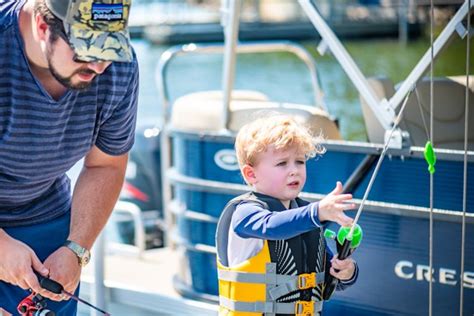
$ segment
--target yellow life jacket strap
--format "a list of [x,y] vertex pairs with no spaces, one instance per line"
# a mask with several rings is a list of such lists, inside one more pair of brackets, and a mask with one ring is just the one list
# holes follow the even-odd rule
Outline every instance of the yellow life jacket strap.
[[247,312],[262,313],[266,315],[277,314],[292,314],[304,316],[311,315],[322,311],[323,304],[322,300],[318,302],[314,301],[298,301],[289,303],[271,302],[258,301],[256,302],[247,302],[235,301],[219,295],[219,305],[230,310],[240,312]]
[[243,272],[228,270],[218,269],[218,280],[242,283],[273,285],[275,286],[268,290],[269,297],[274,300],[287,294],[298,290],[302,290],[316,287],[316,285],[324,283],[324,272],[318,273],[309,273],[297,275],[284,275],[273,273],[257,273]]

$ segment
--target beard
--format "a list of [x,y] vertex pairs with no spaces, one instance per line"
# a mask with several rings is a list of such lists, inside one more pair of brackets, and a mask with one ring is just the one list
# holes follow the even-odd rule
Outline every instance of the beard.
[[67,76],[63,76],[58,72],[56,67],[52,64],[52,48],[51,50],[52,44],[48,49],[47,61],[48,63],[48,68],[53,77],[60,83],[67,88],[75,90],[84,90],[88,88],[92,84],[93,80],[86,82],[72,83],[72,77],[77,74],[84,74],[88,75],[93,74],[98,75],[96,72],[90,69],[79,69],[74,71],[71,75]]

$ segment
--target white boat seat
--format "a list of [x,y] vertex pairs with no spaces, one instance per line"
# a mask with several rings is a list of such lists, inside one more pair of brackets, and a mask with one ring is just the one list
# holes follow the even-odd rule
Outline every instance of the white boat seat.
[[[460,150],[464,149],[464,129],[465,89],[465,76],[460,76],[456,77],[435,78],[433,83],[434,87],[434,134],[433,139],[435,147]],[[409,132],[410,136],[411,144],[415,146],[422,146],[426,143],[427,137],[423,121],[423,116],[429,132],[430,112],[430,82],[429,78],[424,78],[417,83],[417,90],[420,98],[421,110],[415,93],[412,93],[408,100],[404,114],[400,124],[400,128]],[[361,102],[368,135],[371,142],[382,143],[384,134],[383,128],[378,122],[366,103],[361,98]],[[468,135],[468,146],[469,150],[474,150],[474,84],[472,84],[474,76],[470,76],[470,80],[469,113],[470,121]],[[375,88],[379,97],[384,97],[388,99],[393,95],[396,89],[390,88],[390,79],[369,79],[370,85]]]
[[[325,111],[311,106],[297,104],[270,102],[266,96],[258,92],[242,90],[234,90],[232,96],[232,100],[230,105],[229,122],[229,130],[236,132],[245,124],[252,120],[262,116],[266,112],[276,112],[293,114],[298,121],[310,127],[314,133],[318,135],[321,133],[327,139],[341,139],[340,133],[335,123]],[[171,115],[171,125],[175,128],[186,130],[199,131],[219,131],[222,127],[223,118],[222,101],[222,91],[206,91],[185,95],[177,99],[172,106]]]
[[[368,138],[368,141],[372,143],[377,143],[384,144],[384,136],[385,130],[380,123],[364,99],[360,95],[360,101]],[[392,81],[388,78],[382,77],[377,77],[375,78],[368,78],[368,82],[380,100],[384,98],[389,99],[395,92],[394,85]]]

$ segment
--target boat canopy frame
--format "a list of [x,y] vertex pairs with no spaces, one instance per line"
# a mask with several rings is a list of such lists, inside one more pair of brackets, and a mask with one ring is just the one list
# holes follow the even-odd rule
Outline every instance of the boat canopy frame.
[[[298,0],[300,5],[320,35],[322,40],[318,47],[319,52],[323,53],[327,48],[331,51],[358,91],[365,100],[377,119],[387,132],[394,125],[395,113],[407,95],[426,72],[432,62],[431,57],[431,45],[404,81],[400,87],[389,100],[385,99],[380,100],[355,62],[346,49],[319,13],[312,0]],[[239,14],[243,0],[222,0],[222,24],[224,28],[225,46],[223,80],[222,86],[224,91],[223,108],[225,120],[225,129],[228,125],[230,96],[232,91],[235,72],[235,53],[238,46]],[[433,55],[435,59],[456,33],[462,38],[473,35],[472,30],[467,30],[462,23],[464,19],[474,6],[474,1],[465,0],[453,17],[433,43]]]

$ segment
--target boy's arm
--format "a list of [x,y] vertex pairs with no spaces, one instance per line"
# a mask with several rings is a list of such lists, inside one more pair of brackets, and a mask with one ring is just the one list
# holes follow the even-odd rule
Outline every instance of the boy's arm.
[[232,218],[234,232],[240,237],[245,238],[255,238],[271,240],[275,240],[288,239],[314,229],[321,226],[317,215],[318,209],[318,203],[311,203],[302,207],[286,210],[282,212],[272,212],[263,208],[258,204],[249,202],[247,203],[242,203],[237,206]]

